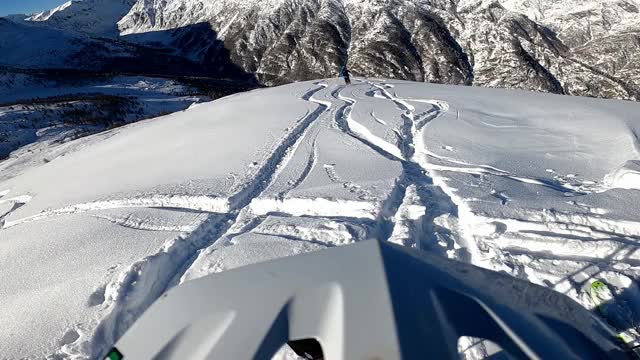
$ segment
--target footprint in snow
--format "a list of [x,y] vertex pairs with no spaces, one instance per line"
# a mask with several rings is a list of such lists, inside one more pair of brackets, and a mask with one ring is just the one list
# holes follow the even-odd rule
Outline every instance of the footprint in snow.
[[64,334],[59,342],[59,345],[62,346],[71,344],[75,342],[80,338],[80,334],[74,329],[69,329]]
[[94,291],[89,297],[88,301],[87,302],[87,306],[92,307],[100,305],[104,303],[106,299],[105,293],[106,291],[106,285],[102,285],[95,290]]

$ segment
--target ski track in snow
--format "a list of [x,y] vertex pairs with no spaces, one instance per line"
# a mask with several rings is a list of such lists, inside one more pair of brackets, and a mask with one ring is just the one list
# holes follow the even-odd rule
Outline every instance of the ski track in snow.
[[[324,240],[317,240],[303,235],[294,227],[277,230],[275,235],[285,239],[329,246],[373,238],[405,243],[411,239],[422,239],[410,245],[469,262],[471,252],[457,234],[455,227],[457,208],[439,187],[435,186],[425,169],[411,159],[413,155],[413,135],[430,120],[437,118],[443,109],[435,104],[426,114],[414,115],[414,108],[405,101],[385,94],[387,100],[392,101],[406,111],[403,130],[402,149],[381,139],[351,117],[351,112],[358,101],[342,94],[344,85],[329,89],[328,85],[320,83],[301,97],[317,107],[303,118],[272,153],[250,184],[229,199],[223,199],[192,201],[182,201],[138,199],[81,204],[48,212],[7,224],[11,226],[60,214],[126,207],[169,207],[205,211],[212,213],[196,230],[168,244],[159,252],[133,264],[114,281],[103,287],[107,305],[104,318],[100,321],[88,343],[76,345],[76,352],[82,353],[82,349],[91,349],[91,356],[103,355],[108,345],[114,342],[153,301],[169,288],[184,280],[184,275],[202,251],[210,253],[221,247],[234,246],[235,237],[251,232],[262,235],[269,235],[258,229],[268,216],[318,218],[342,223],[348,228],[370,229],[363,234],[354,232],[352,240],[332,240],[336,235],[330,235]],[[330,164],[324,166],[330,180],[340,183],[351,192],[356,193],[361,203],[327,199],[284,199],[287,193],[302,183],[317,164],[317,145],[315,139],[311,141],[311,151],[306,165],[299,177],[274,199],[260,198],[261,194],[277,177],[307,136],[313,126],[332,127],[357,140],[385,158],[402,163],[403,172],[377,215],[369,202],[370,195],[356,184],[342,180]],[[148,226],[129,219],[116,219],[94,214],[119,225],[158,231],[183,228]],[[414,208],[425,209],[415,216]],[[206,205],[194,206],[193,202]]]
[[[248,231],[256,226],[258,222],[248,218],[248,206],[273,180],[289,157],[287,156],[297,145],[311,124],[319,118],[328,108],[327,104],[318,103],[317,108],[299,121],[265,162],[255,178],[239,192],[228,199],[229,205],[225,215],[213,214],[193,232],[168,244],[158,253],[135,263],[116,280],[105,287],[110,303],[107,316],[101,320],[91,339],[88,348],[92,349],[91,357],[99,357],[106,352],[109,345],[114,343],[139,316],[161,295],[179,279],[195,259],[199,251],[217,243],[226,236]],[[302,98],[308,101],[312,101],[313,94],[325,88],[323,83],[316,88],[309,91]],[[241,227],[241,232],[234,229]]]
[[[87,213],[121,226],[153,231],[178,231],[184,234],[171,241],[156,253],[136,262],[99,290],[103,305],[102,316],[94,330],[80,341],[65,345],[56,355],[100,357],[152,303],[168,289],[189,278],[188,273],[200,257],[236,244],[235,239],[245,234],[275,236],[292,241],[324,246],[334,246],[372,238],[390,241],[446,257],[509,273],[564,292],[578,300],[582,296],[579,289],[596,275],[614,281],[626,278],[624,266],[640,266],[640,257],[633,257],[640,239],[639,223],[610,222],[601,217],[598,209],[588,209],[593,215],[569,215],[551,211],[523,214],[521,218],[493,218],[474,213],[441,178],[448,172],[500,177],[561,192],[570,199],[601,190],[595,186],[575,186],[566,181],[521,177],[491,166],[469,164],[427,151],[422,135],[428,124],[451,110],[448,103],[434,99],[400,98],[385,82],[363,81],[350,86],[318,82],[300,98],[316,106],[297,122],[262,164],[255,177],[229,198],[172,195],[98,201],[45,211],[33,216],[10,221],[4,219],[30,201],[29,195],[7,198],[8,191],[0,192],[0,204],[11,203],[11,208],[0,216],[0,228],[6,228],[65,214]],[[319,159],[318,133],[322,131],[337,131],[357,141],[384,158],[401,164],[402,171],[389,195],[376,210],[374,196],[360,185],[343,179],[333,164],[322,164]],[[199,224],[183,224],[149,223],[144,218],[103,215],[100,211],[125,208],[176,209],[204,213],[207,219]],[[298,198],[291,195],[316,168],[323,169],[330,181],[339,184],[356,196],[357,200],[321,198],[312,199]],[[276,195],[267,195],[266,190],[277,181],[297,152],[307,161]],[[395,134],[397,143],[387,140],[354,115],[357,109],[364,109],[373,122]],[[306,230],[285,221],[296,218],[306,218],[334,224],[320,230]],[[398,115],[393,121],[373,111],[373,103],[386,102]],[[495,190],[486,195],[496,198],[503,206],[509,206],[511,199],[508,193]],[[549,253],[549,243],[561,244],[564,251]],[[223,264],[210,265],[211,272],[224,270]],[[606,265],[593,266],[595,258]]]

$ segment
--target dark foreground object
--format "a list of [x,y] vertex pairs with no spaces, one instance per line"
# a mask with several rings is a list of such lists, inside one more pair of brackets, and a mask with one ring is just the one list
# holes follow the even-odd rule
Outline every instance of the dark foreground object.
[[588,311],[562,294],[509,276],[384,242],[366,241],[355,244],[244,267],[187,282],[167,292],[149,308],[117,343],[118,354],[127,359],[269,359],[286,343],[309,359],[459,359],[457,344],[461,335],[487,339],[499,345],[505,358],[528,359],[625,359],[629,356],[618,344],[614,333]]

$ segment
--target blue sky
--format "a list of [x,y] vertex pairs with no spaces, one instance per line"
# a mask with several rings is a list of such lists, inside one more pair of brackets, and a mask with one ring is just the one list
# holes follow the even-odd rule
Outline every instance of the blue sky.
[[4,16],[10,14],[22,13],[29,14],[36,12],[40,12],[59,6],[67,0],[0,0],[0,16]]

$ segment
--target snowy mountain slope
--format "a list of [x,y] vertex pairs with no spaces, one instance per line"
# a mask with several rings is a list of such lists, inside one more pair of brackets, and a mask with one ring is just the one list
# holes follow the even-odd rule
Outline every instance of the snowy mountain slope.
[[0,17],[0,65],[7,66],[15,66],[25,68],[33,67],[58,68],[91,68],[104,61],[106,57],[133,56],[133,52],[122,45],[95,40],[82,36],[45,27],[31,25],[27,23],[17,23]]
[[30,16],[24,20],[31,22],[37,22],[43,25],[68,31],[80,32],[94,36],[107,37],[116,37],[118,34],[117,22],[125,15],[129,12],[134,3],[134,0],[72,0],[61,5],[51,10]]
[[[76,32],[71,32],[27,22],[16,22],[0,17],[0,64],[2,68],[35,69],[66,69],[83,70],[101,72],[125,71],[143,73],[155,72],[171,74],[171,67],[176,66],[174,74],[183,71],[189,72],[189,66],[194,63],[167,53],[112,39],[100,39]],[[200,73],[196,71],[191,73]]]
[[638,104],[512,91],[437,85],[375,79],[358,79],[348,88],[334,80],[305,82],[233,96],[164,117],[138,123],[74,142],[52,159],[0,183],[2,215],[0,234],[0,258],[6,266],[0,277],[0,316],[7,320],[0,336],[5,356],[10,358],[55,356],[97,358],[166,289],[184,281],[266,259],[376,238],[416,247],[429,252],[499,270],[562,291],[589,307],[582,288],[595,278],[606,279],[635,312],[640,303],[637,285],[640,196]]
[[68,1],[61,5],[52,9],[39,13],[33,15],[26,18],[25,20],[28,21],[46,21],[58,13],[64,11],[71,6],[74,5],[74,1]]
[[182,56],[173,54],[171,50],[146,47],[116,39],[92,37],[81,32],[64,30],[27,21],[14,21],[0,17],[0,71],[5,72],[14,70],[18,73],[36,69],[56,75],[63,81],[76,75],[59,70],[80,70],[98,73],[121,73],[143,75],[159,75],[170,76],[174,75],[201,76],[208,75],[207,69]]
[[[517,95],[504,93],[499,98],[499,117],[495,112],[497,104],[484,98],[461,95],[456,99],[447,98],[447,92],[434,89],[429,95],[447,99],[451,110],[429,124],[421,139],[427,149],[419,160],[457,204],[463,233],[471,236],[482,255],[479,261],[494,269],[500,269],[537,283],[553,284],[555,289],[580,299],[582,282],[593,276],[603,277],[619,286],[629,286],[637,276],[633,252],[637,245],[640,228],[635,204],[640,185],[637,168],[640,125],[635,117],[636,105],[578,98],[569,106],[560,97],[531,97],[525,107],[518,104]],[[401,98],[414,95],[405,87],[398,87],[397,96]],[[616,180],[619,174],[629,175],[628,182]]]
[[[623,87],[633,87],[637,88],[640,83],[640,63],[637,59],[640,53],[640,3],[636,0],[628,0],[608,1],[603,0],[581,1],[529,0],[503,0],[505,8],[525,14],[539,23],[552,29],[565,44],[572,49],[572,58],[579,62],[583,68],[593,73],[602,73],[627,82]],[[602,87],[602,82],[590,79],[584,75],[579,75],[584,77],[582,86],[593,88]]]
[[50,161],[54,148],[61,147],[68,141],[136,121],[186,109],[195,102],[210,100],[210,97],[193,95],[199,91],[172,80],[153,78],[119,76],[99,79],[96,78],[64,82],[21,74],[0,72],[0,84],[5,85],[0,87],[0,99],[5,102],[0,104],[0,158],[5,159],[0,165],[0,179],[8,179],[23,169],[38,163]]
[[[341,64],[348,63],[357,74],[420,81],[527,89],[589,96],[637,99],[639,88],[637,74],[629,78],[625,71],[618,71],[620,58],[627,58],[637,51],[638,24],[633,1],[611,3],[599,1],[583,2],[580,8],[597,9],[599,13],[587,11],[588,17],[574,11],[567,15],[567,5],[550,0],[536,2],[544,11],[536,22],[513,10],[530,13],[531,4],[523,0],[505,1],[506,9],[500,1],[463,0],[457,1],[342,1],[332,0],[251,2],[231,0],[213,3],[200,0],[145,1],[139,0],[118,24],[122,34],[128,35],[160,30],[177,29],[200,23],[210,24],[225,46],[203,51],[202,47],[191,48],[193,35],[181,33],[170,35],[173,45],[197,55],[202,63],[209,62],[217,57],[217,50],[229,51],[231,60],[247,72],[255,73],[268,85],[335,75]],[[631,47],[607,46],[609,36],[622,36]],[[594,28],[589,39],[600,42],[585,44],[585,35],[573,29]],[[552,30],[564,29],[559,39]],[[633,69],[637,67],[637,60],[631,60]]]
[[[566,94],[631,100],[640,98],[640,78],[637,58],[639,47],[638,0],[603,1],[511,0],[396,0],[392,1],[332,0],[209,1],[199,0],[84,0],[70,2],[50,11],[30,17],[26,23],[95,36],[106,36],[161,49],[168,49],[197,62],[202,71],[224,77],[243,77],[247,74],[256,74],[261,81],[269,85],[334,76],[343,64],[348,63],[356,74],[441,83],[524,89]],[[194,65],[174,64],[167,70]]]
[[501,3],[508,9],[522,13],[534,20],[552,28],[566,44],[573,47],[584,44],[592,40],[630,31],[640,31],[640,25],[638,18],[640,11],[640,3],[636,0],[593,0],[589,1],[575,0],[502,0]]
[[[30,309],[43,309],[43,313],[26,315],[23,322],[12,322],[11,330],[2,333],[3,348],[14,356],[42,357],[64,343],[58,343],[73,323],[90,321],[106,310],[117,294],[108,292],[115,290],[105,286],[138,259],[153,256],[161,261],[164,246],[173,265],[167,264],[164,271],[170,273],[186,262],[199,245],[208,242],[205,237],[198,242],[192,233],[204,221],[227,211],[234,202],[228,196],[240,193],[238,201],[245,201],[241,190],[252,184],[251,177],[257,175],[264,164],[251,165],[267,155],[295,123],[297,114],[302,117],[310,105],[300,100],[289,109],[292,118],[282,116],[280,121],[258,122],[251,115],[263,107],[274,100],[273,96],[261,96],[262,100],[249,107],[240,99],[230,98],[226,100],[234,108],[202,106],[192,109],[188,118],[181,118],[180,113],[100,134],[72,153],[61,154],[52,161],[3,184],[13,190],[2,199],[3,207],[13,210],[3,216],[2,244],[11,238],[15,246],[2,247],[2,259],[15,258],[13,252],[29,246],[31,239],[39,238],[40,224],[46,224],[53,231],[50,245],[62,240],[66,245],[51,251],[68,253],[68,256],[52,256],[42,267],[24,274],[31,285],[24,289],[18,273],[21,268],[12,262],[15,271],[4,272],[1,300],[4,309],[3,318],[21,318],[24,304],[20,302],[21,295],[34,291],[49,295],[27,299]],[[22,190],[33,195],[49,193],[46,197],[34,196],[23,207],[19,203],[27,198],[13,196]],[[65,281],[65,271],[86,266],[73,281]],[[33,248],[32,258],[44,257],[48,251],[46,246]],[[48,345],[29,347],[25,354],[25,334],[33,337],[33,342]],[[244,141],[235,141],[240,128],[254,128],[251,133],[245,132]],[[47,208],[54,210],[52,219],[44,219],[41,211]],[[237,107],[245,108],[245,124],[238,118]],[[101,256],[90,263],[73,260],[77,256],[86,259]],[[67,302],[65,294],[85,294]],[[54,216],[61,207],[69,210],[67,215]],[[89,236],[83,229],[95,228],[96,236]],[[228,144],[211,151],[212,144]],[[70,249],[79,247],[86,249],[81,253]],[[167,284],[162,285],[163,279],[158,282],[160,292]],[[69,330],[72,334],[92,330]],[[118,269],[115,273],[107,268]],[[59,166],[66,168],[62,173]]]

